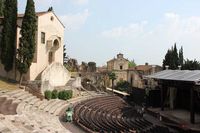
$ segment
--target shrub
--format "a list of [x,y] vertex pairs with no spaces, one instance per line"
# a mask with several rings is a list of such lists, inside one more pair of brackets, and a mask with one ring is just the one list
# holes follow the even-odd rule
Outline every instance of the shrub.
[[52,92],[50,90],[46,90],[44,94],[45,94],[45,98],[49,100],[52,98]]
[[64,100],[66,100],[72,98],[72,90],[62,90],[64,91],[60,91],[58,94],[58,98]]
[[53,90],[52,93],[52,99],[57,99],[58,97],[58,91],[57,90]]
[[123,81],[119,81],[116,86],[116,89],[120,91],[124,91],[128,92],[131,88],[131,86],[129,82],[125,81],[121,80]]

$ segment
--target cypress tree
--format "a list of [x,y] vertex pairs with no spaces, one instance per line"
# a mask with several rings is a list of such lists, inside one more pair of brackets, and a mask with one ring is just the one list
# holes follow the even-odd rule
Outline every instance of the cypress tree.
[[3,16],[4,5],[4,1],[6,0],[0,0],[0,16]]
[[179,62],[179,56],[177,51],[176,42],[173,47],[167,51],[166,56],[165,54],[165,59],[163,61],[163,69],[167,69],[165,67],[166,65],[170,67],[168,68],[173,70],[178,68]]
[[183,47],[181,47],[181,49],[179,51],[179,65],[183,66],[184,62],[183,49]]
[[172,58],[172,62],[173,60],[172,64],[171,69],[177,69],[179,64],[178,49],[177,51],[176,42],[174,45],[174,49],[171,51],[173,51]]
[[21,36],[19,44],[19,48],[17,51],[18,56],[17,57],[17,68],[20,73],[20,84],[21,84],[23,76],[23,74],[27,73],[28,70],[32,62],[34,57],[35,47],[36,42],[35,41],[35,35],[37,28],[36,21],[36,17],[34,1],[32,0],[27,0],[27,3],[24,17],[23,18],[21,32]]
[[4,66],[4,70],[5,68],[6,72],[8,72],[13,69],[13,64],[15,56],[16,41],[16,37],[17,19],[17,0],[6,0],[4,4],[5,4],[4,12],[3,27],[2,34],[2,38],[0,46],[1,62]]

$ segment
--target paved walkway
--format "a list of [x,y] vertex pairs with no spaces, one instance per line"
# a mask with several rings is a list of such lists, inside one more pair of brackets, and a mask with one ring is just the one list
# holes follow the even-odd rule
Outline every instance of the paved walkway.
[[73,122],[71,123],[67,123],[61,122],[65,128],[69,130],[70,132],[75,133],[88,133],[86,132],[82,129],[82,128],[78,126],[74,123]]

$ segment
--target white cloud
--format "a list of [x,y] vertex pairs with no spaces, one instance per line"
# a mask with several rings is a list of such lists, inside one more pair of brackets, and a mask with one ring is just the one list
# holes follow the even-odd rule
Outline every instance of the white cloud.
[[88,3],[90,1],[88,0],[70,0],[75,4],[80,5],[84,5]]
[[[190,16],[184,17],[178,14],[174,13],[166,13],[157,23],[152,26],[151,22],[146,23],[140,22],[132,24],[128,24],[127,26],[116,27],[102,32],[101,35],[105,38],[112,40],[118,40],[115,42],[122,42],[124,49],[128,49],[126,50],[132,52],[126,54],[130,54],[134,51],[135,54],[140,56],[135,60],[145,60],[152,63],[156,63],[160,62],[160,65],[165,53],[176,41],[179,46],[183,46],[184,50],[184,54],[186,58],[195,59],[200,60],[199,54],[200,44],[200,16]],[[145,54],[148,53],[148,55]]]
[[134,23],[127,25],[129,26],[124,27],[122,26],[114,28],[113,29],[102,32],[102,35],[106,37],[116,38],[124,36],[122,37],[130,37],[137,36],[144,32],[143,29],[144,31],[144,27],[147,23],[147,21],[143,21],[140,23]]
[[157,37],[158,36],[165,37],[169,39],[173,38],[177,38],[177,40],[182,39],[188,38],[192,36],[200,35],[200,16],[185,17],[181,17],[180,15],[173,13],[166,13],[164,16],[164,17],[161,22],[154,25],[152,29],[149,29],[149,27],[147,21],[143,21],[138,23],[129,24],[128,26],[123,26],[115,27],[109,30],[103,31],[101,34],[105,37],[113,38],[124,37],[129,37],[131,38],[135,36],[140,37],[137,39],[140,39],[142,37],[146,37],[150,36],[153,38]]
[[61,21],[63,22],[66,27],[67,30],[77,30],[81,28],[86,22],[90,14],[88,10],[88,9],[83,10],[85,11],[75,14],[70,14],[62,16],[60,16]]

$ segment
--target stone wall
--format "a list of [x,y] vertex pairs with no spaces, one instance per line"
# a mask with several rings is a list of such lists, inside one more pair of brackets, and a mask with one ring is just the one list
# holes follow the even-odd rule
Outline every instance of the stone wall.
[[43,71],[41,78],[42,81],[41,90],[43,92],[46,90],[53,90],[55,86],[56,87],[61,86],[65,86],[65,85],[70,79],[71,75],[69,71],[60,63],[56,62],[54,62]]

